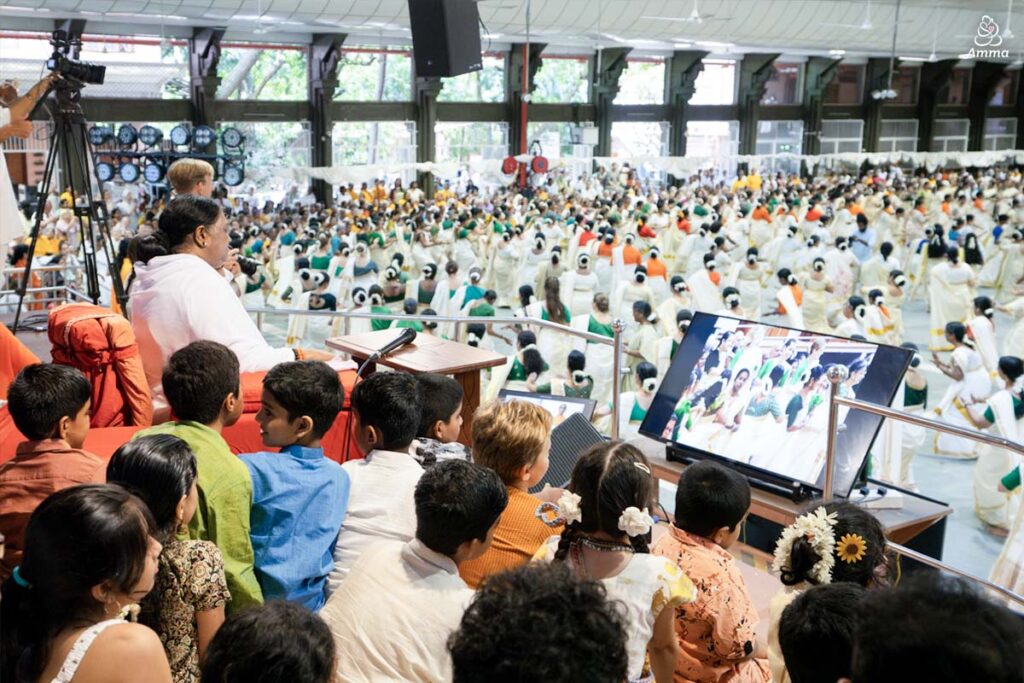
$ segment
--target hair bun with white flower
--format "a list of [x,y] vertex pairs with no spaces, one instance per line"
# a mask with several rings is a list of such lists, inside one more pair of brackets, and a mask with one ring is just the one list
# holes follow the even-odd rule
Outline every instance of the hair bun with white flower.
[[625,532],[630,538],[645,535],[650,531],[654,523],[653,518],[649,515],[647,507],[641,510],[634,506],[626,508],[620,516],[618,523],[618,529]]
[[560,517],[566,525],[582,521],[581,497],[573,492],[566,490],[560,496],[556,504],[558,508]]
[[793,574],[793,569],[791,565],[793,546],[796,541],[801,538],[808,542],[819,559],[806,574],[806,578],[810,579],[817,584],[827,584],[832,582],[832,571],[835,565],[835,552],[836,542],[834,528],[838,521],[836,513],[829,514],[824,507],[818,507],[814,511],[799,517],[789,526],[784,529],[782,535],[775,548],[772,570],[784,576]]

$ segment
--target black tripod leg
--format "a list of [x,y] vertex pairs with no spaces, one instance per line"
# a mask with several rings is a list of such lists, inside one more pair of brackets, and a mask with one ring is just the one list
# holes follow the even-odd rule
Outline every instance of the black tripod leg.
[[37,204],[35,220],[30,235],[30,243],[21,284],[17,291],[18,299],[14,320],[11,326],[11,332],[17,335],[25,298],[29,286],[35,251],[37,244],[46,203],[51,186],[60,144],[60,139],[58,135],[54,140],[48,155],[44,171],[43,179]]

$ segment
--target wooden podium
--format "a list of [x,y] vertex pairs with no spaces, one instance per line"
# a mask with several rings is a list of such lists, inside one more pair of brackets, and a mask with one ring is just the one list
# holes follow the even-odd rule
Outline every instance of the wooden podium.
[[[462,407],[463,423],[459,441],[470,447],[473,415],[480,402],[480,370],[505,364],[508,358],[504,355],[420,333],[414,342],[378,361],[381,365],[413,374],[432,373],[451,375],[461,384],[464,394]],[[355,363],[362,363],[377,350],[402,333],[404,329],[391,328],[369,333],[330,338],[325,341],[327,347],[350,354]],[[375,367],[368,367],[364,374],[375,371]]]

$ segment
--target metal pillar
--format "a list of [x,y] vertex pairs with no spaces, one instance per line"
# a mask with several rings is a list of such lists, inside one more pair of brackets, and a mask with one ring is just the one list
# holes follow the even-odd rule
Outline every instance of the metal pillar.
[[802,115],[804,131],[802,154],[807,155],[813,155],[820,154],[820,140],[823,117],[823,103],[825,91],[836,76],[841,60],[822,57],[810,57],[805,65],[804,84],[802,103]]
[[[315,34],[307,49],[308,67],[308,99],[311,141],[311,167],[332,166],[333,161],[331,103],[338,84],[338,65],[342,56],[341,48],[346,38],[346,34]],[[317,201],[328,207],[332,204],[333,194],[330,184],[323,180],[313,179],[312,189]]]
[[694,93],[696,80],[703,69],[703,60],[709,53],[708,51],[674,51],[668,66],[665,101],[671,107],[670,120],[669,155],[682,157],[686,155],[687,137],[688,103]]
[[[541,54],[547,44],[533,43],[515,43],[511,45],[506,64],[505,93],[508,106],[509,148],[509,155],[524,154],[528,152],[528,120],[527,113],[530,98],[524,97],[533,92],[535,76],[542,64]],[[557,151],[545,150],[545,156],[557,156]]]
[[841,365],[834,365],[827,370],[827,376],[831,384],[830,389],[830,396],[828,426],[828,436],[825,469],[825,478],[823,490],[823,501],[830,501],[833,495],[836,457],[838,418],[839,406],[835,400],[840,386],[848,377],[848,367]]
[[619,426],[620,404],[622,368],[623,335],[625,328],[625,324],[622,319],[617,318],[612,321],[613,335],[613,348],[614,354],[613,363],[612,410],[611,417],[610,436],[613,440],[619,438]]
[[773,63],[780,56],[779,52],[771,54],[746,54],[740,63],[739,100],[740,136],[739,147],[739,155],[751,155],[756,153],[757,125],[760,102],[764,95],[767,83],[773,72]]
[[863,100],[864,110],[864,128],[862,146],[866,152],[878,152],[883,109],[883,101],[874,99],[870,94],[875,91],[887,88],[890,71],[890,60],[886,58],[870,58],[866,66],[865,75]]
[[592,58],[591,101],[595,107],[595,122],[599,130],[598,144],[595,150],[595,156],[611,156],[612,104],[619,90],[619,80],[627,65],[627,56],[633,48],[620,47],[600,50],[596,56]]
[[[188,40],[190,91],[192,111],[192,123],[197,126],[204,125],[216,128],[217,122],[215,103],[217,90],[221,80],[216,72],[221,52],[221,40],[226,30],[225,28],[194,27],[192,37]],[[215,148],[215,141],[208,148],[198,151],[213,152]]]
[[[417,163],[435,162],[436,152],[435,124],[437,120],[437,98],[443,87],[441,79],[434,77],[418,77],[414,79],[413,94],[416,108],[417,142]],[[433,197],[434,191],[433,175],[429,173],[419,173],[417,180],[427,197]]]

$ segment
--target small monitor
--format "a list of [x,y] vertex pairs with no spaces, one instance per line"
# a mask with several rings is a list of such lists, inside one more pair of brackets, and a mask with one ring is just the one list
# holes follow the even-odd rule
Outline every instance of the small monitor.
[[533,403],[547,410],[553,416],[553,427],[556,427],[569,417],[580,412],[588,421],[592,419],[596,406],[596,401],[591,399],[560,396],[502,389],[498,396],[502,401],[521,400]]
[[[891,404],[913,355],[907,349],[698,312],[694,317],[641,426],[640,433],[666,443],[690,458],[714,458],[729,464],[752,478],[789,489],[821,490],[824,484],[830,395],[830,383],[826,375],[829,366],[845,365],[850,376],[839,388],[839,395],[886,406]],[[856,482],[883,419],[862,411],[839,407],[834,494],[846,497]]]

